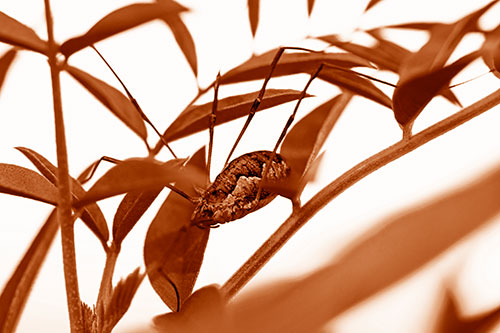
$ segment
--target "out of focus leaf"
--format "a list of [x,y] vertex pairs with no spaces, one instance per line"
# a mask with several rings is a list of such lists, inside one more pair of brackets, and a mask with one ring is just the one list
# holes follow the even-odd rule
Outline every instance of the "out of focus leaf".
[[332,68],[325,68],[319,73],[318,78],[342,88],[350,91],[358,95],[365,97],[382,105],[392,109],[392,100],[387,96],[370,81],[369,80],[358,75],[356,72],[347,70],[340,70]]
[[225,303],[218,287],[213,285],[202,288],[194,292],[185,302],[180,312],[172,312],[157,316],[153,320],[155,328],[158,332],[181,332],[185,333],[210,332],[224,332],[225,311]]
[[[151,224],[146,235],[144,250],[144,258],[147,274],[153,288],[167,306],[174,311],[178,311],[192,292],[202,262],[210,228],[201,229],[191,224],[191,218],[194,208],[193,204],[175,193],[170,193],[158,212]],[[203,181],[190,182],[182,179],[176,183],[177,187],[190,195],[195,196],[194,186],[205,188],[208,182],[208,176],[205,172]],[[205,148],[198,151],[186,165],[206,171],[205,160]]]
[[474,12],[451,24],[439,24],[433,27],[430,31],[430,37],[427,43],[409,57],[401,67],[399,84],[403,83],[413,78],[430,72],[443,67],[463,37],[468,33],[477,30],[477,22],[485,12],[498,2],[498,0],[494,0]]
[[351,94],[344,93],[331,99],[320,105],[296,123],[286,136],[280,148],[280,153],[285,159],[291,170],[290,180],[284,184],[294,196],[300,194],[302,179],[304,175],[310,167],[317,156],[322,146],[351,98]]
[[142,118],[140,114],[129,99],[119,91],[106,83],[77,68],[70,66],[66,66],[65,70],[81,84],[105,106],[126,125],[145,141],[147,137],[147,132]]
[[381,1],[382,0],[370,0],[370,1],[365,9],[365,12],[369,10]]
[[163,164],[153,159],[145,158],[147,159],[129,159],[122,162],[113,167],[100,178],[89,190],[84,197],[74,203],[74,207],[82,207],[90,203],[120,194],[132,191],[144,190],[144,191],[158,188],[158,186],[168,184],[177,180],[180,176],[180,166],[178,160],[171,160]]
[[128,275],[126,279],[121,279],[113,289],[112,296],[110,301],[105,310],[104,319],[103,332],[111,332],[113,328],[124,315],[130,306],[132,300],[145,275],[140,272],[140,268],[138,268]]
[[0,89],[2,88],[5,78],[10,67],[17,53],[16,49],[10,49],[10,50],[0,57]]
[[316,0],[308,0],[307,4],[308,6],[308,16],[311,16],[315,1]]
[[400,84],[394,91],[393,100],[395,118],[402,127],[407,127],[411,128],[413,122],[427,104],[444,88],[448,86],[453,77],[479,56],[481,52],[477,51],[464,56],[453,63],[447,66],[423,75],[415,77]]
[[36,200],[55,205],[57,205],[58,199],[58,192],[56,187],[39,174],[26,168],[15,165],[0,163],[0,193],[4,193],[19,196]]
[[[85,207],[81,215],[81,219],[98,238],[106,249],[106,243],[109,238],[109,233],[106,221],[102,212],[97,204],[93,203]],[[15,147],[28,158],[44,177],[48,179],[52,184],[57,185],[57,168],[44,157],[33,150],[23,147]],[[80,184],[79,182],[72,178],[71,179],[71,190],[74,202],[76,201],[84,196],[86,192]]]
[[438,332],[473,332],[477,333],[482,332],[492,332],[493,328],[500,318],[500,305],[486,313],[466,318],[460,315],[456,300],[449,290],[445,295],[443,305],[433,331]]
[[487,65],[490,70],[493,70],[494,75],[500,79],[500,25],[494,29],[486,34],[485,35],[485,40],[481,48],[483,62]]
[[[368,61],[352,54],[344,53],[284,53],[280,58],[271,76],[276,77],[301,73],[312,74],[323,63],[347,68],[354,67],[373,67]],[[278,50],[278,48],[257,56],[254,56],[247,61],[223,75],[220,80],[220,84],[225,84],[242,82],[267,78],[271,69],[271,64]]]
[[48,49],[47,42],[40,39],[36,33],[30,28],[0,11],[0,42],[6,43],[23,48],[42,53],[46,53]]
[[189,64],[195,76],[199,75],[198,74],[197,61],[196,50],[194,42],[192,37],[189,31],[184,23],[178,15],[166,15],[161,18],[170,28],[175,39],[180,48]]
[[[182,112],[172,124],[167,129],[164,134],[164,138],[167,143],[209,128],[209,118],[211,114],[212,106],[212,102],[204,104],[192,106]],[[216,126],[241,117],[247,116],[253,103],[259,92],[256,92],[228,97],[218,101],[217,107]],[[300,97],[301,91],[286,89],[267,89],[258,110],[260,111],[285,103],[296,100]]]
[[405,23],[390,25],[385,26],[382,28],[403,29],[422,30],[429,31],[439,25],[443,25],[443,23],[439,22],[414,22],[410,23]]
[[0,296],[0,332],[15,332],[19,320],[41,266],[44,261],[58,230],[59,225],[56,216],[56,212],[54,209],[39,231],[11,276],[5,285]]
[[109,37],[152,20],[162,18],[171,15],[178,15],[180,12],[188,10],[174,1],[166,0],[162,0],[155,3],[138,3],[129,5],[116,10],[107,15],[94,25],[88,32],[81,36],[69,39],[60,46],[60,51],[67,57],[76,52],[84,48]]
[[251,29],[252,35],[254,38],[255,36],[259,21],[259,6],[260,0],[247,0],[248,8],[248,12]]
[[237,325],[231,329],[235,332],[312,332],[317,330],[330,320],[357,304],[397,282],[414,272],[472,232],[488,222],[500,212],[500,167],[476,182],[445,196],[389,219],[357,241],[334,259],[333,263],[300,280],[290,283],[284,288],[277,288],[274,284],[239,300],[235,299],[227,308],[228,313],[232,313],[231,321]]

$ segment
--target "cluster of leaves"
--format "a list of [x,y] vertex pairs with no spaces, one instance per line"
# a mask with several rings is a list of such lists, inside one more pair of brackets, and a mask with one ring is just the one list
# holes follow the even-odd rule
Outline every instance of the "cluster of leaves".
[[[463,69],[478,57],[500,78],[500,26],[490,31],[482,31],[477,20],[499,0],[494,0],[482,8],[453,23],[414,23],[379,28],[367,31],[377,42],[371,47],[343,41],[336,35],[315,37],[344,51],[334,52],[278,48],[252,58],[224,74],[217,81],[221,85],[264,79],[262,90],[228,97],[217,101],[215,126],[296,100],[296,110],[303,98],[309,97],[306,92],[287,89],[265,89],[271,77],[306,73],[338,87],[342,91],[308,113],[286,135],[279,152],[288,162],[292,171],[290,181],[273,189],[282,195],[292,199],[299,198],[305,186],[313,179],[322,156],[320,150],[353,95],[360,95],[392,110],[406,140],[412,137],[412,124],[429,102],[437,95],[442,95],[451,102],[460,105],[458,99],[449,88],[451,80]],[[211,114],[215,102],[187,106],[166,130],[156,148],[151,149],[147,142],[147,119],[129,93],[124,94],[107,83],[67,63],[71,55],[102,40],[155,19],[163,20],[173,33],[195,76],[197,72],[195,43],[179,15],[188,8],[170,0],[159,0],[153,3],[138,3],[121,8],[105,16],[84,35],[66,40],[57,49],[66,59],[56,66],[68,73],[145,142],[151,156],[145,159],[129,159],[120,163],[105,174],[87,191],[81,185],[97,163],[93,163],[79,178],[71,179],[74,213],[85,223],[101,242],[108,261],[95,308],[82,304],[82,312],[86,330],[90,332],[109,332],[126,311],[144,275],[136,270],[114,287],[111,283],[114,265],[123,241],[165,186],[175,186],[189,196],[197,196],[195,188],[206,188],[209,182],[204,147],[187,159],[173,159],[163,163],[153,158],[161,146],[209,128]],[[378,243],[390,244],[404,223],[411,223],[411,215],[390,223],[387,228],[344,255],[340,262],[298,282],[266,290],[269,306],[257,306],[254,299],[235,305],[230,309],[224,309],[224,295],[214,286],[192,293],[202,261],[210,230],[193,226],[190,220],[194,205],[173,191],[163,203],[149,227],[144,244],[144,260],[149,281],[161,299],[176,314],[157,318],[159,328],[176,327],[196,331],[197,323],[204,323],[205,331],[244,331],[265,317],[275,318],[288,311],[292,313],[314,309],[319,295],[330,294],[313,286],[343,286],[346,291],[364,284],[352,276],[363,278],[359,273],[353,274],[353,268],[374,249],[385,260]],[[0,295],[0,327],[4,332],[14,331],[34,280],[58,228],[54,211],[46,221]],[[19,151],[31,161],[38,172],[14,165],[0,164],[0,192],[25,197],[54,205],[58,204],[57,181],[57,167],[32,149],[18,147]],[[352,297],[309,316],[310,321],[301,321],[300,331],[310,331],[322,326],[329,319],[415,269],[378,261],[374,259],[371,266],[361,265],[367,270],[385,266],[388,272],[363,290],[352,291]],[[0,41],[13,46],[0,59],[0,85],[19,49],[48,55],[48,44],[27,26],[0,12]],[[384,38],[384,28],[426,30],[431,37],[418,51],[412,52]],[[375,67],[397,73],[399,79],[392,98],[388,97],[367,76],[355,72],[352,67]],[[420,266],[491,216],[487,214],[440,242],[426,252],[419,251]],[[483,46],[449,64],[449,58],[465,35],[471,32],[480,32],[486,37]],[[96,201],[126,192],[115,214],[110,237],[108,225]],[[259,0],[248,0],[251,29],[254,35],[258,26]],[[290,327],[269,327],[269,331],[299,331],[296,321],[290,321]],[[456,202],[456,198],[446,198],[435,210],[442,212],[448,200]],[[398,253],[413,253],[412,244],[406,244]],[[215,86],[215,82],[199,92],[199,97]],[[239,320],[228,321],[225,315],[228,311]],[[425,226],[419,225],[416,234],[424,235]],[[314,1],[308,0],[308,11],[312,11]],[[466,199],[460,216],[466,216]],[[371,1],[368,10],[379,1]],[[496,212],[499,207],[493,206],[490,212]]]

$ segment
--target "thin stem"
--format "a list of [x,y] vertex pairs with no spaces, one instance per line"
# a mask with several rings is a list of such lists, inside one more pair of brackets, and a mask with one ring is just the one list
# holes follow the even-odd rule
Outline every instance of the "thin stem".
[[54,109],[55,130],[58,167],[58,179],[57,183],[59,192],[59,201],[57,209],[57,213],[58,221],[61,227],[61,236],[63,260],[65,282],[71,332],[83,332],[83,324],[77,274],[74,238],[74,224],[71,216],[72,211],[68,164],[66,144],[59,75],[60,71],[56,58],[58,47],[54,40],[53,29],[53,22],[49,0],[44,0],[49,50],[48,51],[48,58],[51,72],[52,90]]
[[[104,310],[109,303],[112,293],[112,280],[116,263],[120,248],[113,242],[106,254],[106,260],[96,304],[97,308],[96,314],[106,314]],[[97,320],[97,324],[100,329],[102,329],[104,322],[104,318],[102,316],[98,315]]]
[[302,226],[327,204],[341,193],[374,171],[399,158],[441,135],[455,128],[499,104],[500,104],[500,89],[466,108],[416,134],[411,137],[398,142],[374,155],[358,164],[330,183],[306,203],[302,208],[295,210],[292,214],[278,229],[240,268],[220,289],[227,300],[231,299],[269,260]]

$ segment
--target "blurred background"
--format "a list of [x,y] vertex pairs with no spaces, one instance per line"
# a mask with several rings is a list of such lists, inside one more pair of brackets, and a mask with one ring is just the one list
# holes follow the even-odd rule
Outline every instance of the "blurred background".
[[[339,2],[316,0],[312,15],[307,17],[307,0],[261,1],[260,20],[255,39],[251,35],[246,2],[226,0],[179,2],[192,10],[181,16],[195,40],[198,64],[198,83],[169,29],[164,23],[154,21],[100,42],[96,45],[122,79],[154,124],[163,131],[196,95],[198,87],[207,87],[219,72],[224,73],[251,57],[282,45],[323,49],[328,45],[308,37],[339,33],[344,39],[369,44],[373,42],[359,31],[379,26],[409,22],[452,22],[482,6],[489,1],[434,1],[384,0],[368,12],[363,13],[368,1]],[[497,107],[375,172],[339,196],[302,228],[248,285],[244,292],[269,282],[303,276],[332,261],[357,239],[376,230],[389,218],[464,186],[500,164],[500,113]],[[328,331],[349,332],[422,332],[431,329],[442,302],[445,286],[452,289],[463,315],[474,315],[500,305],[500,219],[498,215],[406,278],[350,309],[329,324]],[[56,164],[50,73],[45,57],[26,50],[20,53],[10,71],[0,95],[0,162],[33,167],[14,147],[21,146],[33,149]],[[62,73],[62,88],[71,175],[76,176],[95,160],[104,155],[121,159],[147,156],[144,143],[67,74]],[[360,97],[354,97],[325,144],[326,153],[317,181],[307,187],[302,197],[304,203],[328,183],[356,164],[399,140],[402,134],[390,110]],[[266,207],[244,218],[212,231],[196,288],[209,284],[223,284],[290,214],[292,205],[286,199],[278,198]],[[68,324],[60,245],[57,237],[37,280],[18,328],[19,332],[48,331],[67,332]],[[1,194],[0,251],[1,255],[0,286],[6,282],[51,209],[47,204]],[[70,38],[82,34],[109,12],[134,2],[122,0],[72,2],[52,0],[56,40],[61,43]],[[95,303],[105,258],[99,242],[82,223],[77,223],[75,232],[81,298],[88,304]],[[233,156],[260,149],[272,149],[295,104],[288,103],[256,116]],[[115,274],[115,282],[143,264],[143,244],[148,225],[166,195],[164,191],[123,243]],[[128,312],[116,327],[116,333],[148,325],[153,316],[169,311],[145,279]],[[2,1],[0,10],[35,30],[42,38],[46,38],[43,1],[18,2]],[[239,120],[216,128],[211,180],[219,173],[243,122]],[[489,74],[453,89],[463,105],[467,106],[500,87],[498,79]],[[112,75],[94,52],[87,48],[71,56],[70,63],[121,89]],[[413,125],[415,133],[457,111],[457,107],[437,96]],[[334,87],[316,80],[308,91],[317,97],[303,100],[298,117],[340,92]],[[405,30],[389,30],[386,36],[414,52],[428,39],[427,33]],[[185,158],[209,141],[206,131],[172,143],[172,149]],[[271,79],[269,87],[301,90],[309,78],[307,74]],[[259,90],[261,81],[220,87],[219,98]],[[478,34],[468,34],[452,56],[452,60],[481,45],[484,39]],[[465,81],[489,71],[479,59],[454,79],[453,83]],[[499,24],[500,6],[496,6],[480,20],[481,28],[490,29]],[[101,201],[101,206],[110,224],[121,196]],[[369,74],[392,83],[397,83],[397,76],[389,72],[370,70]],[[214,92],[209,91],[198,103],[211,101]],[[377,84],[387,95],[392,96],[392,88]],[[164,160],[172,158],[165,149],[158,157]],[[158,138],[150,131],[149,143],[155,144]],[[96,176],[102,175],[111,165],[103,165]],[[5,45],[0,45],[1,54],[9,48]]]

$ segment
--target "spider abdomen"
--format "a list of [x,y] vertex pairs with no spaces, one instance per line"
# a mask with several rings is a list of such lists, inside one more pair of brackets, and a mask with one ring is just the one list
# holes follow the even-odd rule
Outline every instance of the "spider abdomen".
[[[235,159],[218,175],[214,181],[202,195],[195,209],[191,219],[193,224],[203,227],[212,227],[238,219],[266,205],[276,197],[275,193],[262,189],[258,199],[257,194],[262,178],[262,174],[272,154],[272,151],[256,151],[245,154]],[[277,153],[273,160],[266,176],[266,181],[280,182],[286,179],[290,173],[290,169],[283,158]]]

